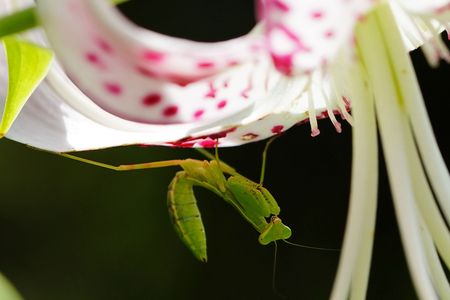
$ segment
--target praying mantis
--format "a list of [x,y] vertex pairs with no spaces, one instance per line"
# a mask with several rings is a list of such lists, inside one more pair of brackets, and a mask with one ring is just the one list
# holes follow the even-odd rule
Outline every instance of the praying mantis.
[[[184,171],[178,172],[169,186],[168,197],[168,207],[172,222],[181,239],[191,250],[196,258],[202,261],[206,261],[206,240],[203,225],[193,191],[195,185],[203,187],[213,192],[230,204],[260,233],[258,240],[262,245],[266,245],[273,241],[290,238],[291,230],[283,224],[278,216],[280,209],[270,192],[261,185],[254,182],[241,175],[234,173],[226,179],[218,161],[202,161],[187,159],[180,164]],[[265,220],[270,217],[269,223]]]
[[269,139],[263,152],[263,159],[260,182],[257,183],[239,174],[232,168],[218,159],[217,148],[215,157],[208,152],[200,150],[204,155],[210,157],[211,161],[194,159],[172,160],[139,164],[114,166],[94,161],[65,153],[60,153],[62,156],[86,163],[118,171],[154,168],[172,166],[180,166],[183,170],[176,173],[168,188],[167,201],[169,214],[173,225],[180,238],[198,260],[206,263],[207,259],[206,234],[193,189],[195,185],[210,190],[236,209],[246,221],[252,225],[259,233],[258,242],[264,246],[275,241],[288,239],[292,233],[290,228],[283,224],[279,216],[280,208],[272,195],[262,184],[264,176],[266,157],[268,148],[273,139]]

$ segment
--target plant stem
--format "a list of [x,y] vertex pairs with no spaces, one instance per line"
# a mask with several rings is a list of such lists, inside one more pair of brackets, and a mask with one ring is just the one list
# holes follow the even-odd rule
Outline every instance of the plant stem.
[[[13,13],[9,15],[0,18],[0,39],[5,36],[22,32],[40,26],[40,23],[36,11],[35,7],[33,6]],[[116,5],[129,1],[130,0],[111,0],[112,3]]]

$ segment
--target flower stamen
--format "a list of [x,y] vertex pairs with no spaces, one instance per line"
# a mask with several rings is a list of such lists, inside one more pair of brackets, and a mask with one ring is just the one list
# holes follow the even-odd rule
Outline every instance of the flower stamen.
[[320,89],[320,90],[323,97],[325,99],[328,117],[329,117],[337,132],[340,133],[342,132],[342,127],[340,122],[338,122],[336,118],[332,109],[332,104],[330,99],[323,88]]
[[309,89],[308,92],[308,115],[310,123],[311,129],[311,136],[314,137],[320,134],[320,130],[318,128],[317,118],[314,104],[313,97],[313,93],[312,89]]

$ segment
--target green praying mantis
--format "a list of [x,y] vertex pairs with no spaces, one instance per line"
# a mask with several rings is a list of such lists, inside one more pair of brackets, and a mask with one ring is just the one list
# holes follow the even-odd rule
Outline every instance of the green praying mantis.
[[168,188],[167,203],[170,217],[173,225],[180,238],[198,260],[206,263],[207,257],[206,234],[193,189],[195,185],[210,190],[236,209],[244,218],[249,223],[259,232],[258,242],[264,246],[275,241],[288,239],[292,233],[290,228],[283,224],[279,216],[280,208],[271,193],[262,185],[264,174],[267,151],[269,146],[273,139],[267,142],[263,155],[263,160],[260,183],[255,182],[239,174],[232,168],[218,159],[217,152],[215,157],[208,152],[199,150],[212,159],[209,161],[192,159],[174,160],[128,165],[112,166],[62,152],[62,156],[86,163],[110,169],[119,171],[154,168],[172,166],[180,166],[183,170],[176,173]]
[[266,245],[273,241],[290,238],[291,230],[283,224],[278,216],[280,209],[276,201],[267,189],[239,174],[233,173],[226,179],[218,161],[202,161],[187,159],[180,164],[184,171],[178,172],[169,186],[168,197],[168,207],[172,222],[181,239],[199,260],[207,261],[205,232],[193,191],[193,186],[201,186],[213,192],[230,204],[260,233],[258,240],[262,245]]

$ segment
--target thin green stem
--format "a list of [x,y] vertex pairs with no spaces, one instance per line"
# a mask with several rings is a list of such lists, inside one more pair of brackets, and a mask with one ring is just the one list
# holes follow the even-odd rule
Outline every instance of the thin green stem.
[[40,25],[37,17],[36,12],[34,6],[26,9],[16,12],[10,15],[5,16],[0,19],[0,38],[9,35],[17,33],[31,29]]

